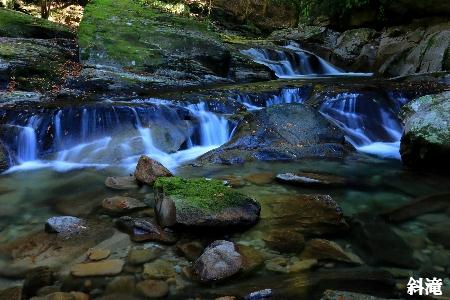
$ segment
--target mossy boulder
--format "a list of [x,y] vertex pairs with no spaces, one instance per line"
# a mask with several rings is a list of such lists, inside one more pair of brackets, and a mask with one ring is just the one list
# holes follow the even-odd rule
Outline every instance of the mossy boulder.
[[404,163],[409,166],[423,168],[436,168],[448,171],[450,164],[450,159],[448,155],[450,148],[450,92],[445,92],[440,94],[423,96],[407,104],[402,111],[402,117],[405,123],[405,127],[401,142],[401,147],[400,152]]
[[199,157],[199,163],[236,164],[254,160],[269,161],[291,161],[306,158],[343,158],[352,148],[345,143],[344,133],[339,129],[329,123],[325,118],[312,108],[301,104],[284,104],[270,107],[243,115],[241,120],[231,140],[224,145]]
[[223,181],[215,180],[210,180],[202,178],[194,179],[186,179],[178,177],[162,177],[157,179],[154,185],[156,206],[155,211],[158,221],[164,227],[179,225],[201,227],[214,227],[247,226],[255,224],[258,220],[260,213],[260,205],[255,200],[224,185]]
[[44,19],[38,18],[22,13],[8,9],[0,8],[0,37],[25,38],[40,38],[44,39],[59,38],[74,38],[75,34],[67,27]]
[[11,38],[0,38],[0,77],[5,77],[5,84],[9,86],[14,90],[47,92],[52,91],[56,92],[65,81],[72,69],[76,64],[78,57],[75,44],[72,40],[62,39],[33,39]]
[[[150,5],[142,5],[139,1],[133,0],[116,1],[112,0],[94,0],[87,5],[79,29],[80,58],[85,67],[102,70],[95,75],[114,80],[114,86],[129,86],[129,89],[135,91],[139,89],[166,86],[184,86],[203,84],[214,82],[228,82],[236,78],[243,79],[242,73],[248,74],[246,80],[263,78],[268,79],[272,77],[272,73],[241,55],[238,50],[224,43],[218,33],[213,30],[213,26],[207,21],[201,21],[190,17],[164,12]],[[86,74],[86,80],[90,79],[93,75]],[[255,70],[253,76],[251,68]]]

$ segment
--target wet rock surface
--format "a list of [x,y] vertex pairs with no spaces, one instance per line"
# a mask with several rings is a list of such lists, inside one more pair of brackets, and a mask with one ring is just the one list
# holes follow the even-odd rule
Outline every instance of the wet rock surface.
[[305,172],[301,172],[299,173],[284,173],[276,175],[276,180],[283,183],[300,186],[309,187],[340,187],[344,186],[348,183],[346,179],[341,177],[328,174],[320,174]]
[[332,241],[327,240],[323,239],[312,239],[307,242],[304,250],[301,255],[302,258],[311,259],[311,258],[319,260],[331,260],[340,261],[352,264],[360,265],[364,263],[358,256],[351,252],[345,250],[338,244]]
[[[289,161],[310,158],[342,158],[351,151],[351,147],[345,145],[343,132],[329,123],[316,111],[306,106],[293,104],[286,104],[263,109],[246,115],[239,124],[232,138],[229,142],[199,158],[201,162],[228,164],[237,164],[252,160],[271,161]],[[295,120],[302,120],[301,124]]]
[[124,261],[119,259],[112,259],[110,260],[106,260],[98,262],[94,262],[84,263],[74,265],[71,269],[71,273],[73,276],[80,277],[98,276],[111,275],[116,275],[121,273],[124,265]]
[[155,224],[149,219],[125,217],[120,217],[116,222],[116,226],[121,230],[129,234],[132,240],[136,242],[145,242],[154,241],[164,243],[175,243],[177,239],[176,238],[173,233],[166,231],[162,228]]
[[114,196],[116,197],[107,198],[102,201],[102,208],[109,213],[114,214],[125,214],[134,210],[141,209],[148,206],[146,204],[134,198],[121,196]]
[[146,156],[141,156],[138,162],[134,175],[137,181],[144,184],[150,185],[154,184],[158,177],[168,177],[172,176],[171,172],[165,168],[162,164],[157,161]]
[[159,224],[163,226],[172,226],[179,225],[201,227],[221,227],[244,226],[253,225],[258,221],[260,210],[260,205],[254,200],[224,185],[222,181],[201,179],[184,179],[177,177],[160,178],[155,184],[155,199],[156,203],[155,210]]
[[105,185],[109,188],[117,190],[123,190],[136,189],[138,186],[135,178],[131,176],[126,176],[128,177],[108,177],[105,181]]
[[236,274],[241,270],[243,262],[242,257],[236,249],[234,244],[231,242],[221,240],[223,241],[216,241],[206,247],[203,253],[195,262],[193,266],[194,271],[201,281],[205,282],[218,281],[227,278]]
[[412,101],[403,108],[403,118],[405,125],[404,133],[402,137],[400,153],[401,153],[403,162],[408,166],[419,168],[432,168],[444,170],[450,166],[450,162],[447,154],[450,148],[450,125],[448,120],[450,119],[450,92],[446,92],[441,94],[425,96]]

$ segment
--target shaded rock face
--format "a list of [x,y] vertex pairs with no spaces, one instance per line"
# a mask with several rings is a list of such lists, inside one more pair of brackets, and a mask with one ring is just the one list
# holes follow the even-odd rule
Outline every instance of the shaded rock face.
[[355,71],[372,72],[391,77],[402,76],[420,73],[437,72],[449,70],[450,66],[448,55],[450,47],[450,23],[445,19],[426,19],[413,22],[409,25],[390,27],[380,32],[367,28],[352,29],[341,33],[322,26],[302,26],[297,29],[289,29],[272,33],[271,38],[281,41],[287,39],[298,41],[307,49],[312,51],[334,64],[343,68]]
[[258,221],[261,207],[258,202],[224,185],[222,181],[217,180],[195,179],[184,179],[176,177],[167,177],[165,178],[159,178],[154,185],[156,206],[155,211],[158,221],[161,226],[168,227],[178,225],[200,227],[229,227],[253,225]]
[[232,139],[224,145],[210,152],[198,159],[203,162],[229,164],[235,164],[255,160],[267,161],[278,160],[296,160],[304,158],[342,158],[351,148],[345,144],[344,134],[341,130],[333,126],[312,108],[306,106],[293,104],[275,106],[245,115],[239,124]]
[[129,0],[120,1],[92,1],[86,7],[79,31],[79,39],[81,58],[82,62],[85,67],[83,81],[90,81],[94,78],[109,82],[109,86],[113,89],[117,88],[135,92],[162,86],[186,86],[219,82],[228,82],[236,78],[248,80],[264,78],[269,79],[273,74],[264,67],[259,66],[240,54],[238,50],[223,43],[217,33],[211,30],[208,24],[187,17],[165,13],[149,6],[143,7],[137,2]]
[[10,161],[7,149],[4,147],[3,143],[0,142],[0,173],[8,169],[10,165]]
[[412,167],[427,168],[435,168],[447,171],[450,164],[450,158],[448,154],[450,150],[450,92],[445,92],[441,94],[425,96],[417,99],[409,103],[404,107],[402,115],[405,125],[404,132],[401,141],[401,146],[400,151],[404,164]]
[[12,38],[0,37],[0,77],[6,77],[5,84],[15,88],[14,89],[26,91],[33,91],[37,90],[43,92],[51,91],[65,82],[66,77],[75,70],[76,64],[78,57],[75,44],[73,40],[65,39],[34,39]]
[[148,157],[144,155],[140,157],[134,175],[137,181],[141,183],[149,185],[153,185],[157,179],[157,178],[162,177],[169,177],[173,174],[167,169],[159,162]]
[[216,241],[207,247],[203,253],[195,262],[193,266],[194,273],[198,276],[201,281],[208,282],[222,280],[238,273],[242,267],[243,261],[242,257],[236,249],[234,244],[231,242],[220,240],[222,241]]

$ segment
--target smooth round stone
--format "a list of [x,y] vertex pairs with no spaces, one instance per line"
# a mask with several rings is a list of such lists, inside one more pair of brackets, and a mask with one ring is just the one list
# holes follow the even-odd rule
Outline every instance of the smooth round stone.
[[269,247],[274,250],[285,253],[290,253],[290,252],[294,253],[299,252],[304,248],[305,244],[305,240],[303,235],[293,230],[287,229],[272,229],[263,239],[267,245]]
[[159,257],[162,253],[163,249],[158,247],[155,247],[151,248],[134,248],[129,251],[127,260],[129,264],[134,265],[140,265],[146,263]]
[[134,176],[127,176],[125,177],[108,177],[105,181],[105,185],[109,188],[117,190],[123,190],[136,189],[138,186],[136,180]]
[[114,196],[116,197],[107,198],[102,201],[102,206],[107,212],[117,214],[121,213],[125,213],[138,209],[147,207],[148,206],[144,203],[134,198],[121,196]]
[[158,298],[166,296],[169,292],[169,288],[168,284],[164,281],[158,280],[144,280],[146,281],[139,282],[137,285],[137,290],[144,296],[150,298]]
[[124,261],[119,259],[113,259],[109,260],[106,260],[98,262],[84,263],[74,265],[71,269],[71,274],[76,277],[99,276],[116,275],[121,273],[124,265]]
[[110,251],[109,249],[95,248],[91,248],[88,252],[88,258],[91,260],[96,261],[103,260],[109,257],[111,252]]
[[70,216],[58,216],[56,217],[52,217],[47,220],[45,224],[45,229],[47,232],[60,234],[60,236],[68,238],[78,234],[82,231],[87,229],[85,220],[76,217]]
[[143,277],[146,279],[161,279],[165,280],[176,276],[176,272],[175,272],[173,264],[167,261],[160,259],[157,260],[144,265]]

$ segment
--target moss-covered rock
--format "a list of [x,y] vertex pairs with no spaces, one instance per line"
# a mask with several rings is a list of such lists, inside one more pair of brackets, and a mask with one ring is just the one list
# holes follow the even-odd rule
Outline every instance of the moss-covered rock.
[[25,38],[40,38],[44,39],[55,38],[73,38],[75,35],[68,27],[39,18],[34,17],[29,15],[8,9],[0,8],[0,37]]
[[[212,29],[212,25],[206,21],[200,21],[193,18],[167,13],[150,6],[144,6],[135,0],[114,1],[110,0],[94,0],[87,5],[84,16],[79,29],[79,40],[81,59],[85,66],[108,72],[121,73],[120,77],[107,73],[108,77],[112,77],[116,85],[128,86],[135,91],[134,86],[143,87],[192,85],[216,82],[226,82],[235,78],[242,80],[271,78],[272,74],[264,67],[259,66],[240,54],[238,50],[224,43],[219,35]],[[252,76],[252,69],[257,71]]]
[[448,171],[450,164],[450,159],[448,155],[450,148],[450,92],[445,92],[440,94],[424,96],[417,99],[407,104],[403,110],[402,115],[405,125],[404,133],[402,137],[400,150],[403,162],[407,165],[414,167],[437,168]]
[[163,226],[173,226],[177,225],[194,226],[198,226],[202,227],[207,226],[222,227],[251,225],[256,223],[259,217],[260,211],[260,205],[254,200],[224,185],[223,181],[215,180],[210,180],[202,178],[196,179],[186,179],[178,177],[162,177],[157,179],[154,186],[156,203],[155,210],[159,223]]
[[78,56],[76,51],[76,47],[73,41],[62,39],[33,39],[11,38],[0,38],[0,64],[5,68],[0,68],[0,74],[6,77],[6,84],[14,90],[47,92],[52,91],[56,91],[69,74],[76,63]]

